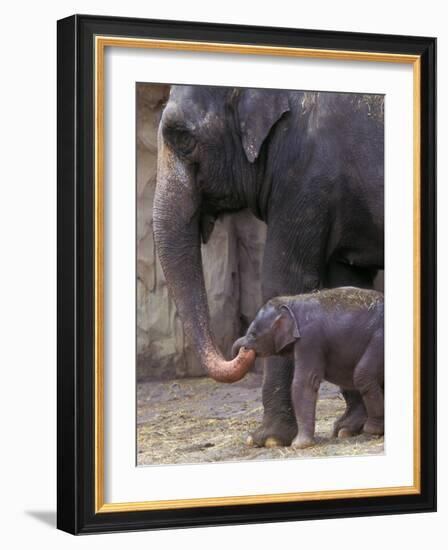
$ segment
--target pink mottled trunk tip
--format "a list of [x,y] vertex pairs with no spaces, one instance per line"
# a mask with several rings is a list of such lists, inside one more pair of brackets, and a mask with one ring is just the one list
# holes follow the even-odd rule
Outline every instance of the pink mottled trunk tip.
[[239,351],[237,357],[230,361],[226,361],[220,356],[214,350],[206,353],[206,362],[205,366],[211,378],[219,382],[232,383],[241,380],[247,373],[253,365],[255,361],[256,355],[254,351],[243,347]]

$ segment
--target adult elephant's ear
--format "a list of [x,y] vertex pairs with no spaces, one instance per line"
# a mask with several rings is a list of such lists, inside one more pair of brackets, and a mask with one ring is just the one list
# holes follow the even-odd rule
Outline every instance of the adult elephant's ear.
[[282,91],[254,89],[239,90],[238,96],[237,111],[243,147],[249,162],[253,163],[258,157],[262,146],[269,133],[278,120],[289,110],[289,104],[287,95]]

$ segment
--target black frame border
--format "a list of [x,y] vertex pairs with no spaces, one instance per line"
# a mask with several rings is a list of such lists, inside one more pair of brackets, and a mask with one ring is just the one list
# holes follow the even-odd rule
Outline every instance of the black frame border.
[[[57,96],[57,177],[58,181],[57,308],[58,321],[57,426],[57,527],[72,534],[254,523],[436,511],[436,150],[436,38],[263,27],[80,15],[75,15],[58,21],[57,69],[58,73]],[[318,501],[237,505],[165,510],[95,513],[94,352],[94,130],[94,40],[96,35],[229,43],[417,55],[421,58],[421,364],[421,493],[415,495],[351,498]]]

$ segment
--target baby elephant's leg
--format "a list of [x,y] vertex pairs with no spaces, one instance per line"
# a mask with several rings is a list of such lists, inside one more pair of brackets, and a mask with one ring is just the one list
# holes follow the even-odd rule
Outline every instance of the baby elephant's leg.
[[353,436],[359,434],[362,430],[367,418],[367,414],[362,396],[357,390],[341,390],[346,403],[346,409],[341,417],[337,419],[334,425],[333,432],[334,437],[344,438]]
[[292,399],[298,427],[298,433],[292,443],[292,447],[302,449],[314,445],[315,419],[317,397],[324,370],[321,359],[315,354],[302,354],[296,351],[295,356],[295,368],[292,386]]
[[383,339],[382,334],[379,333],[374,335],[354,371],[354,382],[356,387],[362,395],[367,412],[367,419],[363,428],[364,432],[374,435],[384,435],[384,394],[383,390],[384,380],[384,358]]

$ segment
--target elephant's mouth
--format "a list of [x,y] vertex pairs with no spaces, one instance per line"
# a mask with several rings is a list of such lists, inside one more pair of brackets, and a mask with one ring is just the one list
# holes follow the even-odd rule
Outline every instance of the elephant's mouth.
[[232,347],[232,356],[233,358],[237,357],[240,353],[245,353],[251,352],[254,356],[254,360],[257,354],[255,349],[242,338],[241,338],[236,341],[235,342]]

